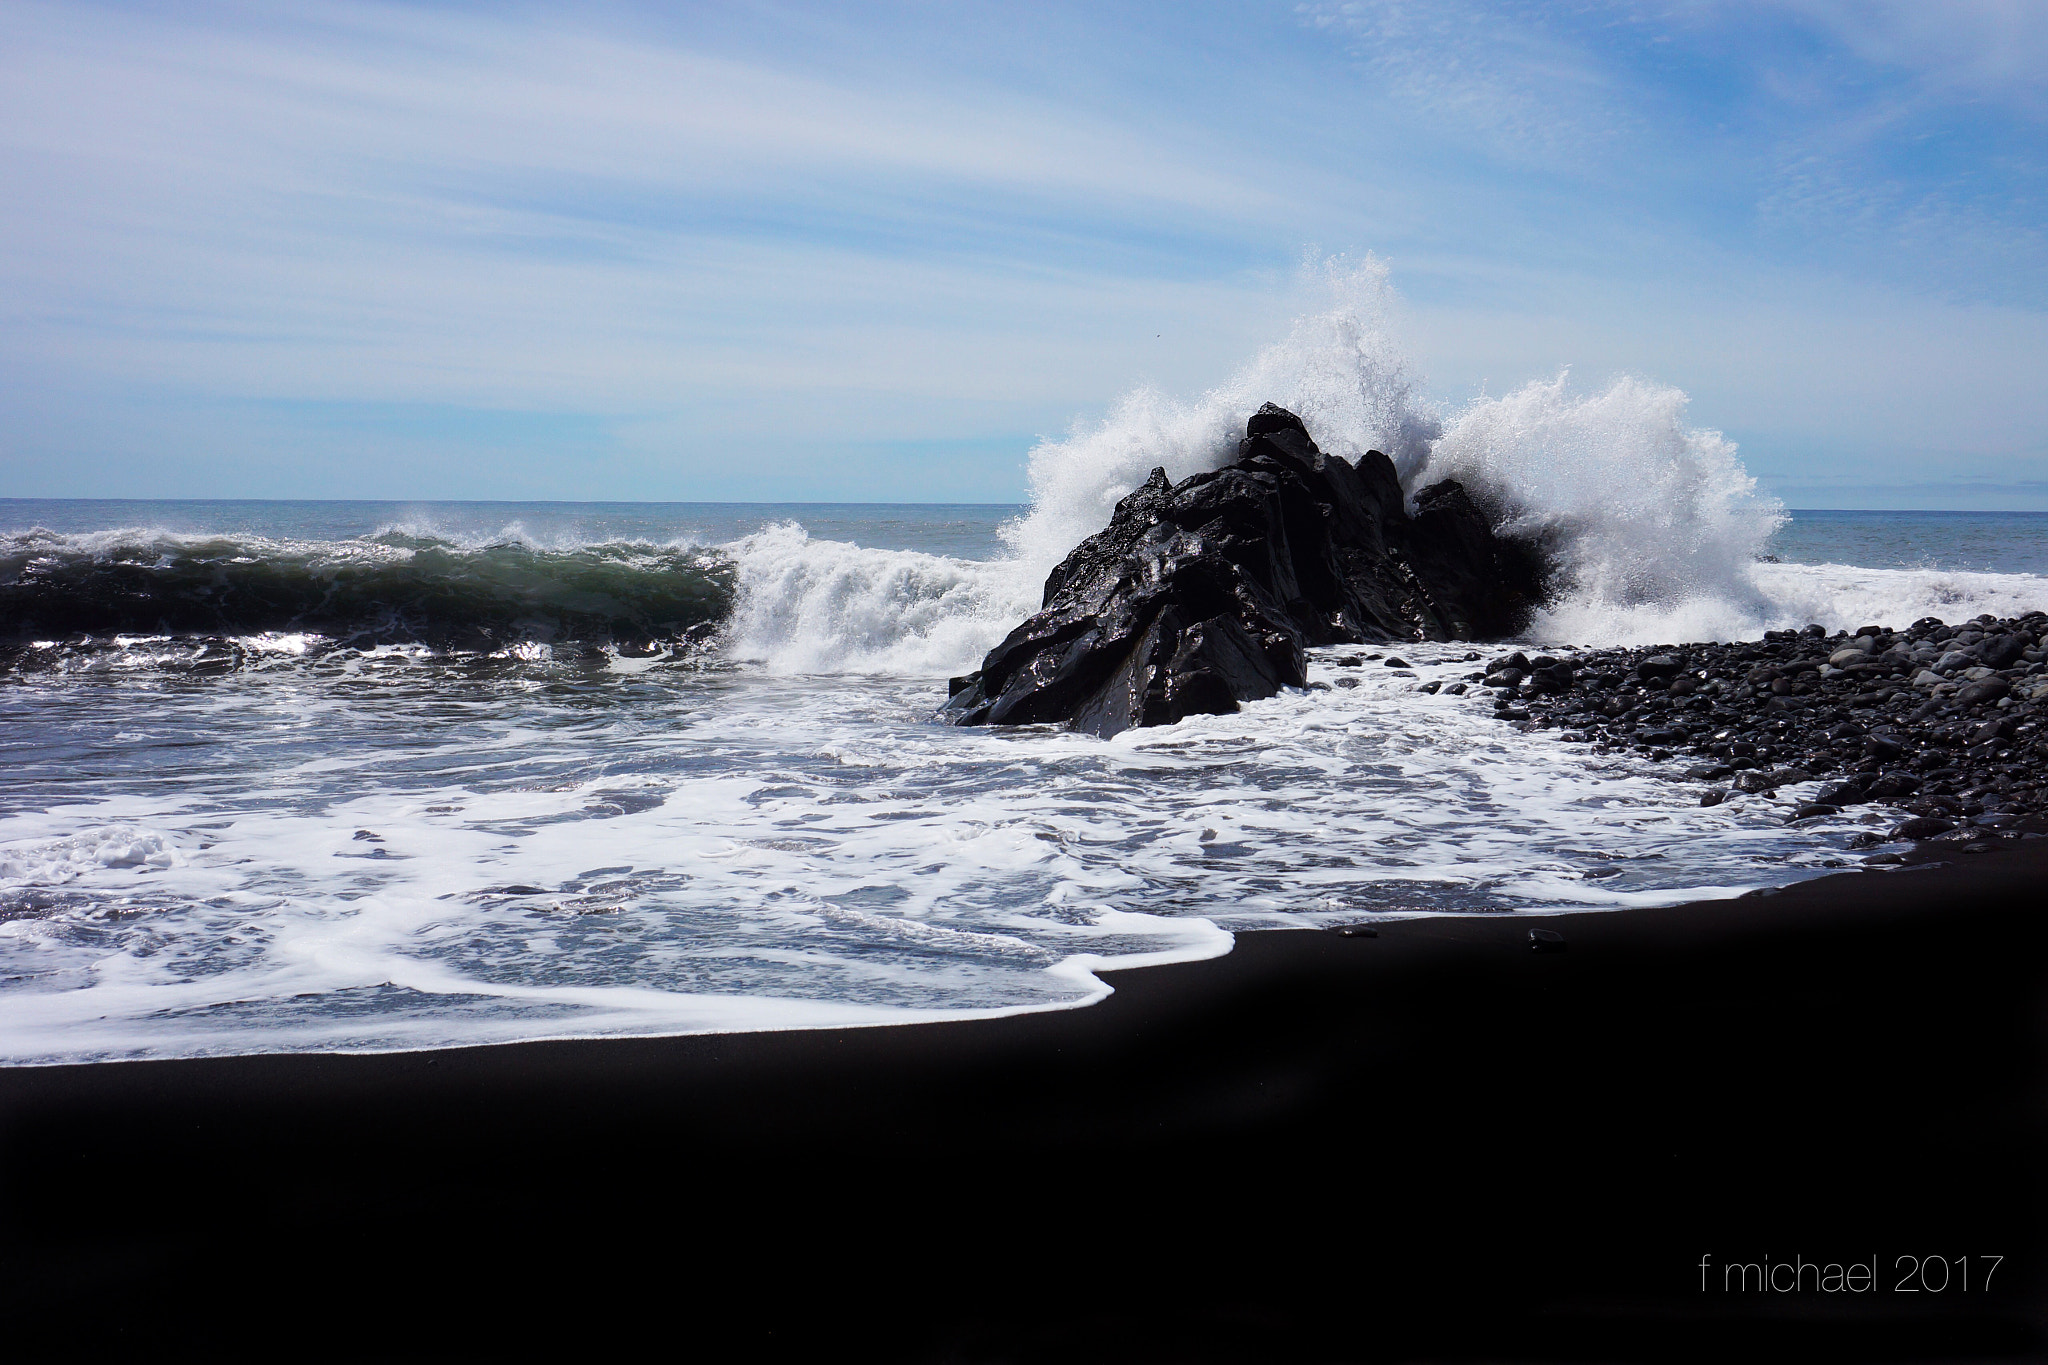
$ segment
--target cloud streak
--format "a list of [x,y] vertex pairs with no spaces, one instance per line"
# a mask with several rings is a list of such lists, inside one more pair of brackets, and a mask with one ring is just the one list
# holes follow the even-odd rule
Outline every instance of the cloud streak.
[[[1808,308],[1833,307],[1951,339],[1963,358],[2011,344],[2048,295],[2033,151],[2043,26],[2025,7],[1981,3],[1944,29],[1910,7],[1793,3],[1703,7],[1391,0],[1153,17],[1090,9],[876,8],[852,26],[831,11],[603,10],[592,16],[349,3],[164,7],[23,2],[0,10],[0,169],[14,193],[0,228],[0,445],[21,488],[54,492],[149,478],[152,492],[323,491],[446,496],[485,474],[567,496],[747,496],[727,453],[771,412],[781,446],[760,458],[759,496],[790,497],[856,450],[874,496],[916,496],[929,465],[885,453],[952,439],[977,452],[985,497],[1016,497],[1023,450],[1141,380],[1184,392],[1224,378],[1298,306],[1286,281],[1305,248],[1386,253],[1413,299],[1430,367],[1446,392],[1581,367],[1732,376],[1699,408],[1730,430],[1778,404],[1775,389],[1712,352],[1766,314],[1796,332]],[[525,442],[480,472],[478,458],[522,411],[581,434],[553,468]],[[1831,459],[1825,414],[1760,429],[1752,459]],[[1799,358],[1817,395],[1858,392],[1840,353]],[[2024,432],[2036,407],[1979,388],[1988,428]],[[1839,397],[1838,446],[1878,436],[1854,400]],[[347,443],[367,431],[407,458],[378,464]],[[371,468],[420,486],[385,490],[346,482]]]

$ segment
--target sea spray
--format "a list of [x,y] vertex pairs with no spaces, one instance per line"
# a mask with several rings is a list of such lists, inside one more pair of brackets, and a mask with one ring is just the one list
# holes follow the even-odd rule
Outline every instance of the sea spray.
[[1295,320],[1288,334],[1219,386],[1185,401],[1143,387],[1122,397],[1103,421],[1035,448],[1031,461],[1032,511],[1004,532],[1021,565],[1040,576],[1084,538],[1105,525],[1116,503],[1159,466],[1174,480],[1228,463],[1247,415],[1269,400],[1296,411],[1321,449],[1353,458],[1372,448],[1389,454],[1409,493],[1443,478],[1460,479],[1512,532],[1540,540],[1557,557],[1559,591],[1531,631],[1536,638],[1610,643],[1675,629],[1685,638],[1760,632],[1780,614],[1754,572],[1759,555],[1784,518],[1778,503],[1762,495],[1721,432],[1688,425],[1686,395],[1677,388],[1627,376],[1594,393],[1574,393],[1565,373],[1452,410],[1423,396],[1396,334],[1397,302],[1385,264],[1369,256],[1362,263],[1328,262],[1316,270],[1326,305]]
[[1539,639],[1609,641],[1650,630],[1680,628],[1679,638],[1701,638],[1698,631],[1761,630],[1772,605],[1753,575],[1757,559],[1785,517],[1779,503],[1761,495],[1722,433],[1687,425],[1687,396],[1676,388],[1626,376],[1591,394],[1574,393],[1562,372],[1554,379],[1529,383],[1503,397],[1476,400],[1455,416],[1415,477],[1417,483],[1456,477],[1496,513],[1507,531],[1541,540],[1556,557],[1560,590],[1531,633]]
[[734,657],[759,661],[779,673],[865,673],[932,676],[966,671],[1007,629],[1037,607],[1037,587],[1016,560],[973,561],[911,551],[880,549],[811,538],[800,525],[785,522],[744,538],[730,548],[737,568],[737,605],[727,634]]
[[1174,481],[1230,462],[1248,416],[1269,401],[1300,415],[1320,449],[1353,460],[1371,448],[1391,455],[1399,472],[1420,467],[1442,427],[1434,405],[1418,397],[1408,363],[1394,336],[1395,299],[1385,263],[1369,255],[1360,262],[1334,260],[1317,268],[1317,283],[1327,296],[1326,306],[1297,318],[1285,338],[1263,350],[1227,382],[1186,401],[1143,387],[1121,397],[1104,420],[1034,448],[1029,465],[1032,511],[1006,530],[1005,538],[1026,571],[1039,580],[1078,543],[1107,524],[1116,503],[1161,466]]
[[1536,638],[1587,643],[1754,634],[1814,605],[1781,603],[1754,563],[1782,515],[1742,469],[1732,442],[1689,424],[1682,391],[1633,377],[1581,394],[1561,375],[1453,410],[1424,396],[1398,338],[1399,305],[1384,262],[1369,257],[1315,266],[1312,282],[1324,299],[1224,383],[1188,400],[1143,387],[1123,396],[1104,419],[1031,452],[1031,510],[1002,530],[1006,558],[971,559],[821,539],[793,523],[759,530],[715,548],[692,540],[660,544],[559,530],[533,535],[519,522],[462,536],[416,517],[384,523],[372,536],[321,542],[143,532],[14,536],[0,550],[0,614],[16,639],[113,630],[246,636],[269,631],[504,650],[529,644],[655,642],[722,618],[730,655],[784,673],[900,673],[930,676],[964,671],[1038,605],[1045,574],[1157,466],[1176,479],[1229,461],[1246,415],[1271,400],[1300,413],[1321,448],[1353,459],[1370,448],[1388,452],[1409,489],[1456,476],[1516,530],[1540,536],[1556,552],[1564,588],[1535,622]]
[[1143,386],[1122,396],[1105,419],[1033,449],[1030,462],[1031,511],[1002,530],[1011,555],[1002,561],[972,562],[809,540],[797,525],[768,529],[733,546],[740,586],[730,637],[738,654],[784,672],[964,672],[1039,604],[1045,577],[1077,544],[1106,526],[1117,502],[1161,466],[1176,480],[1230,462],[1248,415],[1271,400],[1301,415],[1323,450],[1354,460],[1369,449],[1381,449],[1404,471],[1420,468],[1442,427],[1435,406],[1420,397],[1391,323],[1397,304],[1384,262],[1368,255],[1362,261],[1332,260],[1315,268],[1323,306],[1296,319],[1283,339],[1266,348],[1224,384],[1186,401]]
[[[332,644],[427,645],[546,656],[555,644],[639,647],[723,622],[729,656],[782,673],[890,673],[927,678],[965,671],[1037,606],[1047,570],[1107,521],[1116,502],[1161,465],[1176,479],[1229,461],[1246,414],[1272,400],[1298,411],[1322,448],[1351,457],[1375,447],[1393,456],[1408,488],[1456,476],[1516,529],[1539,535],[1556,550],[1566,587],[1536,619],[1534,638],[1587,645],[1747,636],[1809,621],[1855,626],[1850,617],[2012,613],[2030,600],[2031,582],[1933,570],[1805,569],[1756,562],[1783,514],[1743,470],[1734,444],[1691,423],[1681,390],[1635,377],[1576,391],[1564,374],[1453,409],[1426,397],[1398,339],[1399,304],[1380,260],[1318,265],[1312,283],[1324,297],[1226,382],[1189,400],[1142,387],[1123,396],[1104,419],[1031,452],[1031,510],[1001,530],[1008,555],[988,558],[853,543],[793,524],[710,534],[623,529],[645,515],[594,508],[549,529],[545,513],[458,529],[412,513],[356,535],[187,534],[155,529],[15,533],[0,539],[0,632],[18,640],[61,640],[80,631],[233,637],[227,659],[317,656]],[[180,643],[115,647],[102,633],[89,664],[146,653],[171,668],[220,664]],[[39,654],[6,661],[11,668],[80,660]],[[721,521],[699,508],[686,525]]]

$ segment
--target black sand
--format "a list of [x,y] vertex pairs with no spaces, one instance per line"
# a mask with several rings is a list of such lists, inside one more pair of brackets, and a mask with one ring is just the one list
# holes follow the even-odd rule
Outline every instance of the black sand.
[[[271,1057],[0,1071],[0,1190],[8,1339],[39,1354],[231,1349],[269,1357],[441,1355],[559,1345],[583,1358],[647,1353],[666,1359],[1126,1360],[1645,1359],[1959,1360],[2048,1358],[2048,895],[2048,844],[2031,841],[1936,868],[1852,874],[1741,901],[1536,921],[1567,939],[1565,952],[1531,952],[1528,917],[1479,917],[1388,923],[1376,939],[1301,932],[1245,935],[1225,959],[1117,974],[1115,997],[1091,1009],[976,1023],[825,1032],[528,1045],[378,1057]],[[1724,1266],[1818,1261],[1799,1291],[1726,1290]],[[1813,1287],[1826,1267],[1876,1264],[1862,1293]],[[1919,1260],[1943,1257],[1949,1288],[1901,1292]]]

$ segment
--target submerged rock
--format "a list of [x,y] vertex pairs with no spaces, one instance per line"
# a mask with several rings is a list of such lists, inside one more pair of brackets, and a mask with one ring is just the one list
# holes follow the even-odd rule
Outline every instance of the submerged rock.
[[1047,578],[1042,607],[988,654],[978,672],[956,680],[940,719],[968,725],[1063,721],[1105,737],[1131,727],[1172,723],[1192,714],[1234,712],[1240,703],[1304,685],[1305,646],[1392,640],[1498,639],[1521,630],[1540,595],[1544,561],[1533,546],[1496,536],[1490,521],[1462,487],[1449,479],[1419,491],[1411,517],[1391,460],[1370,450],[1355,464],[1319,451],[1296,415],[1268,403],[1249,421],[1234,464],[1171,484],[1162,469],[1117,505],[1109,526],[1077,547]]

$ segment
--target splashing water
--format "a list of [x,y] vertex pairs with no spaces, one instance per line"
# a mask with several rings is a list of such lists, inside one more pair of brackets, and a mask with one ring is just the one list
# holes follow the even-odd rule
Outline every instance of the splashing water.
[[1416,397],[1407,361],[1394,342],[1391,321],[1395,298],[1384,263],[1368,255],[1361,264],[1333,260],[1319,269],[1329,306],[1296,320],[1285,339],[1267,348],[1226,383],[1185,402],[1144,387],[1124,396],[1100,424],[1078,428],[1066,440],[1043,443],[1031,453],[1032,512],[1006,531],[1005,539],[1028,573],[1040,580],[1074,545],[1105,526],[1116,503],[1161,466],[1174,481],[1229,463],[1244,432],[1245,420],[1265,402],[1276,402],[1300,415],[1323,451],[1353,459],[1375,447],[1394,457],[1398,469],[1417,469],[1442,429],[1434,406]]
[[[1160,466],[1176,479],[1228,463],[1251,411],[1272,400],[1300,414],[1322,449],[1354,459],[1369,449],[1387,451],[1409,490],[1448,476],[1462,480],[1515,531],[1541,537],[1557,557],[1561,590],[1530,630],[1536,640],[1587,645],[1736,637],[1809,621],[1854,626],[1846,597],[1755,563],[1785,515],[1744,470],[1732,441],[1688,424],[1684,392],[1632,376],[1592,393],[1573,391],[1566,373],[1452,409],[1424,395],[1396,335],[1397,299],[1385,264],[1371,256],[1314,267],[1324,300],[1225,382],[1188,400],[1143,387],[1124,395],[1105,418],[1031,452],[1031,509],[1000,532],[1007,556],[975,558],[817,537],[790,520],[709,547],[705,539],[530,531],[518,522],[464,537],[419,521],[386,521],[373,536],[321,544],[128,532],[12,538],[0,560],[0,597],[60,586],[66,611],[148,575],[161,603],[189,585],[192,614],[222,633],[278,630],[321,629],[372,630],[394,640],[486,633],[495,641],[664,636],[726,610],[729,654],[784,674],[944,675],[966,670],[1038,605],[1044,575],[1080,541],[1104,527],[1115,504]],[[1938,615],[1980,590],[2000,599],[2031,590],[1929,580],[1914,601]],[[255,613],[216,619],[219,574],[250,578]],[[184,628],[155,608],[149,621],[79,621],[80,628]],[[25,598],[15,614],[55,628],[64,623]]]
[[1225,465],[1233,458],[1248,415],[1273,400],[1302,416],[1323,450],[1355,459],[1369,449],[1386,450],[1404,469],[1420,468],[1442,428],[1434,407],[1419,398],[1390,328],[1394,299],[1385,264],[1369,256],[1362,262],[1331,261],[1319,270],[1328,305],[1295,321],[1285,339],[1267,348],[1226,383],[1186,401],[1143,387],[1122,397],[1104,420],[1037,447],[1030,458],[1031,511],[1002,530],[1007,559],[977,562],[811,541],[795,526],[773,528],[733,547],[740,573],[732,639],[742,654],[785,672],[958,672],[972,667],[1006,632],[1039,607],[1044,576],[1077,545],[1106,525],[1117,502],[1161,466],[1175,480]]
[[1497,512],[1509,532],[1538,538],[1555,549],[1561,591],[1531,631],[1538,638],[1606,643],[1665,623],[1716,632],[1753,628],[1770,614],[1770,601],[1754,577],[1754,562],[1785,518],[1779,504],[1761,496],[1722,433],[1686,426],[1687,396],[1678,389],[1627,376],[1592,395],[1574,395],[1562,373],[1553,380],[1533,382],[1502,398],[1477,400],[1456,417],[1415,479],[1457,478]]
[[952,673],[972,668],[1005,633],[1039,607],[1044,576],[1077,545],[1106,525],[1117,502],[1161,466],[1174,481],[1230,462],[1250,414],[1273,400],[1302,415],[1324,450],[1353,459],[1376,447],[1393,455],[1399,468],[1420,468],[1442,427],[1434,408],[1418,398],[1388,323],[1394,300],[1384,264],[1369,256],[1362,264],[1331,262],[1320,270],[1329,305],[1296,321],[1285,338],[1264,350],[1229,381],[1187,402],[1144,387],[1122,397],[1105,420],[1035,448],[1030,459],[1031,510],[1001,531],[1009,557],[980,562],[810,540],[796,524],[766,530],[731,546],[738,568],[738,596],[730,637],[740,655],[788,673]]
[[787,522],[747,537],[731,547],[738,567],[738,599],[729,634],[733,653],[784,674],[860,673],[929,676],[971,669],[1003,632],[1038,608],[1036,587],[1015,560],[979,561],[811,539],[801,526]]
[[1116,502],[1160,466],[1175,480],[1229,462],[1249,414],[1270,400],[1296,411],[1323,450],[1355,459],[1370,448],[1387,452],[1409,491],[1444,478],[1459,478],[1516,533],[1540,538],[1557,556],[1559,593],[1531,628],[1534,638],[1590,644],[1748,635],[1779,623],[1786,610],[1756,573],[1756,560],[1785,517],[1778,503],[1760,494],[1722,433],[1687,425],[1687,395],[1673,387],[1628,376],[1591,395],[1574,393],[1565,374],[1451,411],[1418,393],[1416,378],[1394,334],[1395,298],[1384,263],[1368,256],[1362,263],[1329,262],[1318,268],[1328,306],[1296,320],[1286,338],[1263,351],[1228,382],[1185,402],[1146,388],[1125,395],[1103,422],[1034,449],[1031,465],[1032,512],[1005,531],[1005,540],[1033,580],[1106,522]]

